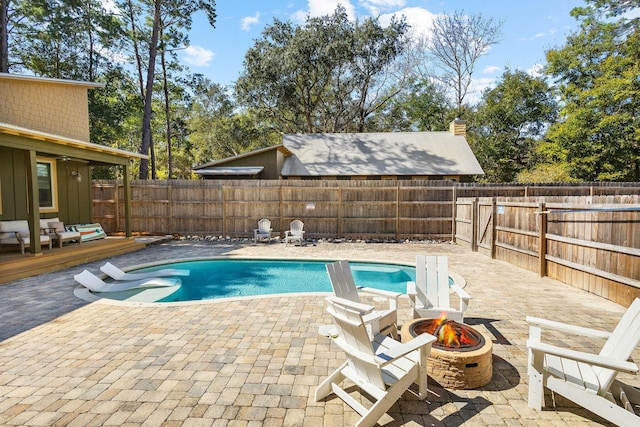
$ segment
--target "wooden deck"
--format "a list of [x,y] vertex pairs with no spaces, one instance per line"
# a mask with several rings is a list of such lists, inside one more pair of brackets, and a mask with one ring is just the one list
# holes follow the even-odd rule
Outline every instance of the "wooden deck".
[[3,250],[0,254],[0,284],[23,278],[64,269],[70,267],[97,260],[104,259],[124,253],[138,250],[146,247],[145,243],[139,242],[133,238],[115,237],[82,243],[81,245],[74,243],[65,244],[63,248],[53,247],[53,249],[44,248],[41,255],[21,254],[19,249],[12,251]]

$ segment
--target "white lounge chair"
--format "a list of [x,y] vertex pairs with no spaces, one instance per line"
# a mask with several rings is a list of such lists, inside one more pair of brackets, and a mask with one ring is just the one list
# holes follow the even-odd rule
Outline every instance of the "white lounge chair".
[[[616,379],[616,375],[621,372],[636,374],[639,368],[628,360],[634,350],[640,342],[640,298],[636,298],[627,310],[616,327],[611,333],[528,316],[526,319],[530,326],[529,338],[527,345],[529,352],[529,390],[528,403],[529,407],[540,410],[544,404],[544,387],[559,394],[590,411],[619,426],[640,426],[640,416],[635,412],[640,404],[640,389],[625,384]],[[543,329],[547,329],[596,338],[607,338],[606,342],[598,354],[593,354],[543,343],[540,336]]]
[[293,242],[299,242],[301,247],[304,243],[304,235],[305,231],[303,230],[304,224],[301,220],[293,220],[290,224],[290,229],[285,232],[285,244]]
[[266,239],[269,243],[271,240],[271,234],[272,230],[271,225],[271,220],[264,218],[258,221],[258,228],[254,229],[254,244],[257,244],[258,240]]
[[[327,312],[332,316],[338,332],[332,339],[344,351],[347,360],[316,388],[314,400],[319,401],[333,392],[363,417],[355,425],[361,427],[375,425],[379,419],[403,394],[414,383],[418,384],[417,397],[422,400],[427,396],[427,358],[431,350],[431,344],[436,338],[428,334],[422,334],[410,341],[403,344],[383,334],[375,334],[373,341],[369,336],[362,316],[362,312],[370,312],[374,307],[357,303],[332,296],[326,298]],[[349,387],[353,383],[374,400],[373,404],[368,408],[342,388],[341,384],[346,379],[350,380]]]
[[[7,220],[3,221],[0,221],[0,246],[8,244],[19,245],[22,254],[25,254],[25,249],[30,246],[30,235],[29,224],[27,220]],[[40,242],[43,248],[46,244],[50,249],[52,248],[51,239],[48,235],[43,234],[43,230],[39,230],[39,236]]]
[[369,294],[387,299],[389,304],[387,309],[375,311],[364,316],[365,323],[369,324],[373,321],[378,322],[378,327],[374,328],[385,334],[392,333],[394,337],[398,337],[397,320],[397,300],[401,295],[401,293],[365,287],[357,286],[354,280],[350,266],[347,260],[342,260],[330,264],[326,264],[326,267],[334,293],[337,297],[346,299],[357,303],[361,303],[359,295],[360,292]]
[[[449,283],[448,260],[446,256],[432,256],[416,255],[416,282],[407,282],[407,293],[413,306],[415,318],[439,318],[446,314],[447,319],[463,322],[465,312],[472,297],[458,285]],[[452,308],[450,304],[450,293],[452,289],[459,297],[459,309]]]
[[173,269],[169,268],[148,272],[134,272],[130,273],[126,272],[108,262],[99,268],[100,270],[107,275],[116,280],[128,281],[145,279],[158,277],[177,276],[190,276],[190,270],[184,269]]
[[119,281],[111,283],[106,282],[87,270],[85,270],[79,274],[74,275],[74,279],[79,283],[93,292],[118,292],[138,288],[163,287],[177,286],[181,284],[181,280],[178,278],[163,278],[159,277],[143,279],[132,281]]

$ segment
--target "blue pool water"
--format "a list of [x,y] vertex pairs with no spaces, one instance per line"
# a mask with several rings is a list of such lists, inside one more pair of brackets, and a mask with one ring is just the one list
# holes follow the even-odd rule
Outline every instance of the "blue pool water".
[[[245,296],[287,293],[320,292],[333,292],[325,266],[329,261],[307,261],[236,259],[215,259],[173,263],[142,269],[137,271],[151,271],[163,268],[190,269],[190,277],[181,277],[182,285],[178,291],[159,302],[190,301]],[[373,263],[349,262],[357,285],[406,293],[406,281],[415,281],[415,268],[410,266]]]

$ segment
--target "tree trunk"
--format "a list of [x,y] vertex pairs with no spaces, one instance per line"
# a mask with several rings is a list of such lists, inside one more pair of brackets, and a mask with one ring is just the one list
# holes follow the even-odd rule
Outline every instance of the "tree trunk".
[[168,84],[166,64],[165,61],[165,51],[166,50],[162,49],[161,54],[161,61],[163,76],[164,97],[165,103],[165,113],[166,135],[167,150],[168,162],[168,179],[173,179],[172,154],[171,137],[170,104]]
[[[150,41],[149,56],[144,102],[144,112],[142,126],[142,141],[140,149],[140,154],[148,154],[152,145],[151,120],[152,116],[152,102],[153,86],[155,74],[155,65],[157,53],[160,26],[161,12],[161,6],[162,0],[154,0],[155,7],[154,11],[152,36]],[[145,159],[141,159],[139,179],[148,179],[149,171],[149,162]]]
[[8,12],[10,0],[0,0],[0,72],[8,73]]

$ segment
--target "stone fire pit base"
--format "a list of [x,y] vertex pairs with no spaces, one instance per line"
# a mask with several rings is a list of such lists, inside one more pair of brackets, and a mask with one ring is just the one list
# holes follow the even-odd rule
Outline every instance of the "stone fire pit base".
[[[492,340],[484,335],[485,341],[483,347],[470,351],[443,350],[433,346],[427,364],[427,373],[443,387],[453,389],[472,389],[482,387],[491,381],[493,371],[492,366]],[[402,343],[413,339],[409,331],[413,323],[425,320],[420,318],[402,326],[401,335]]]

